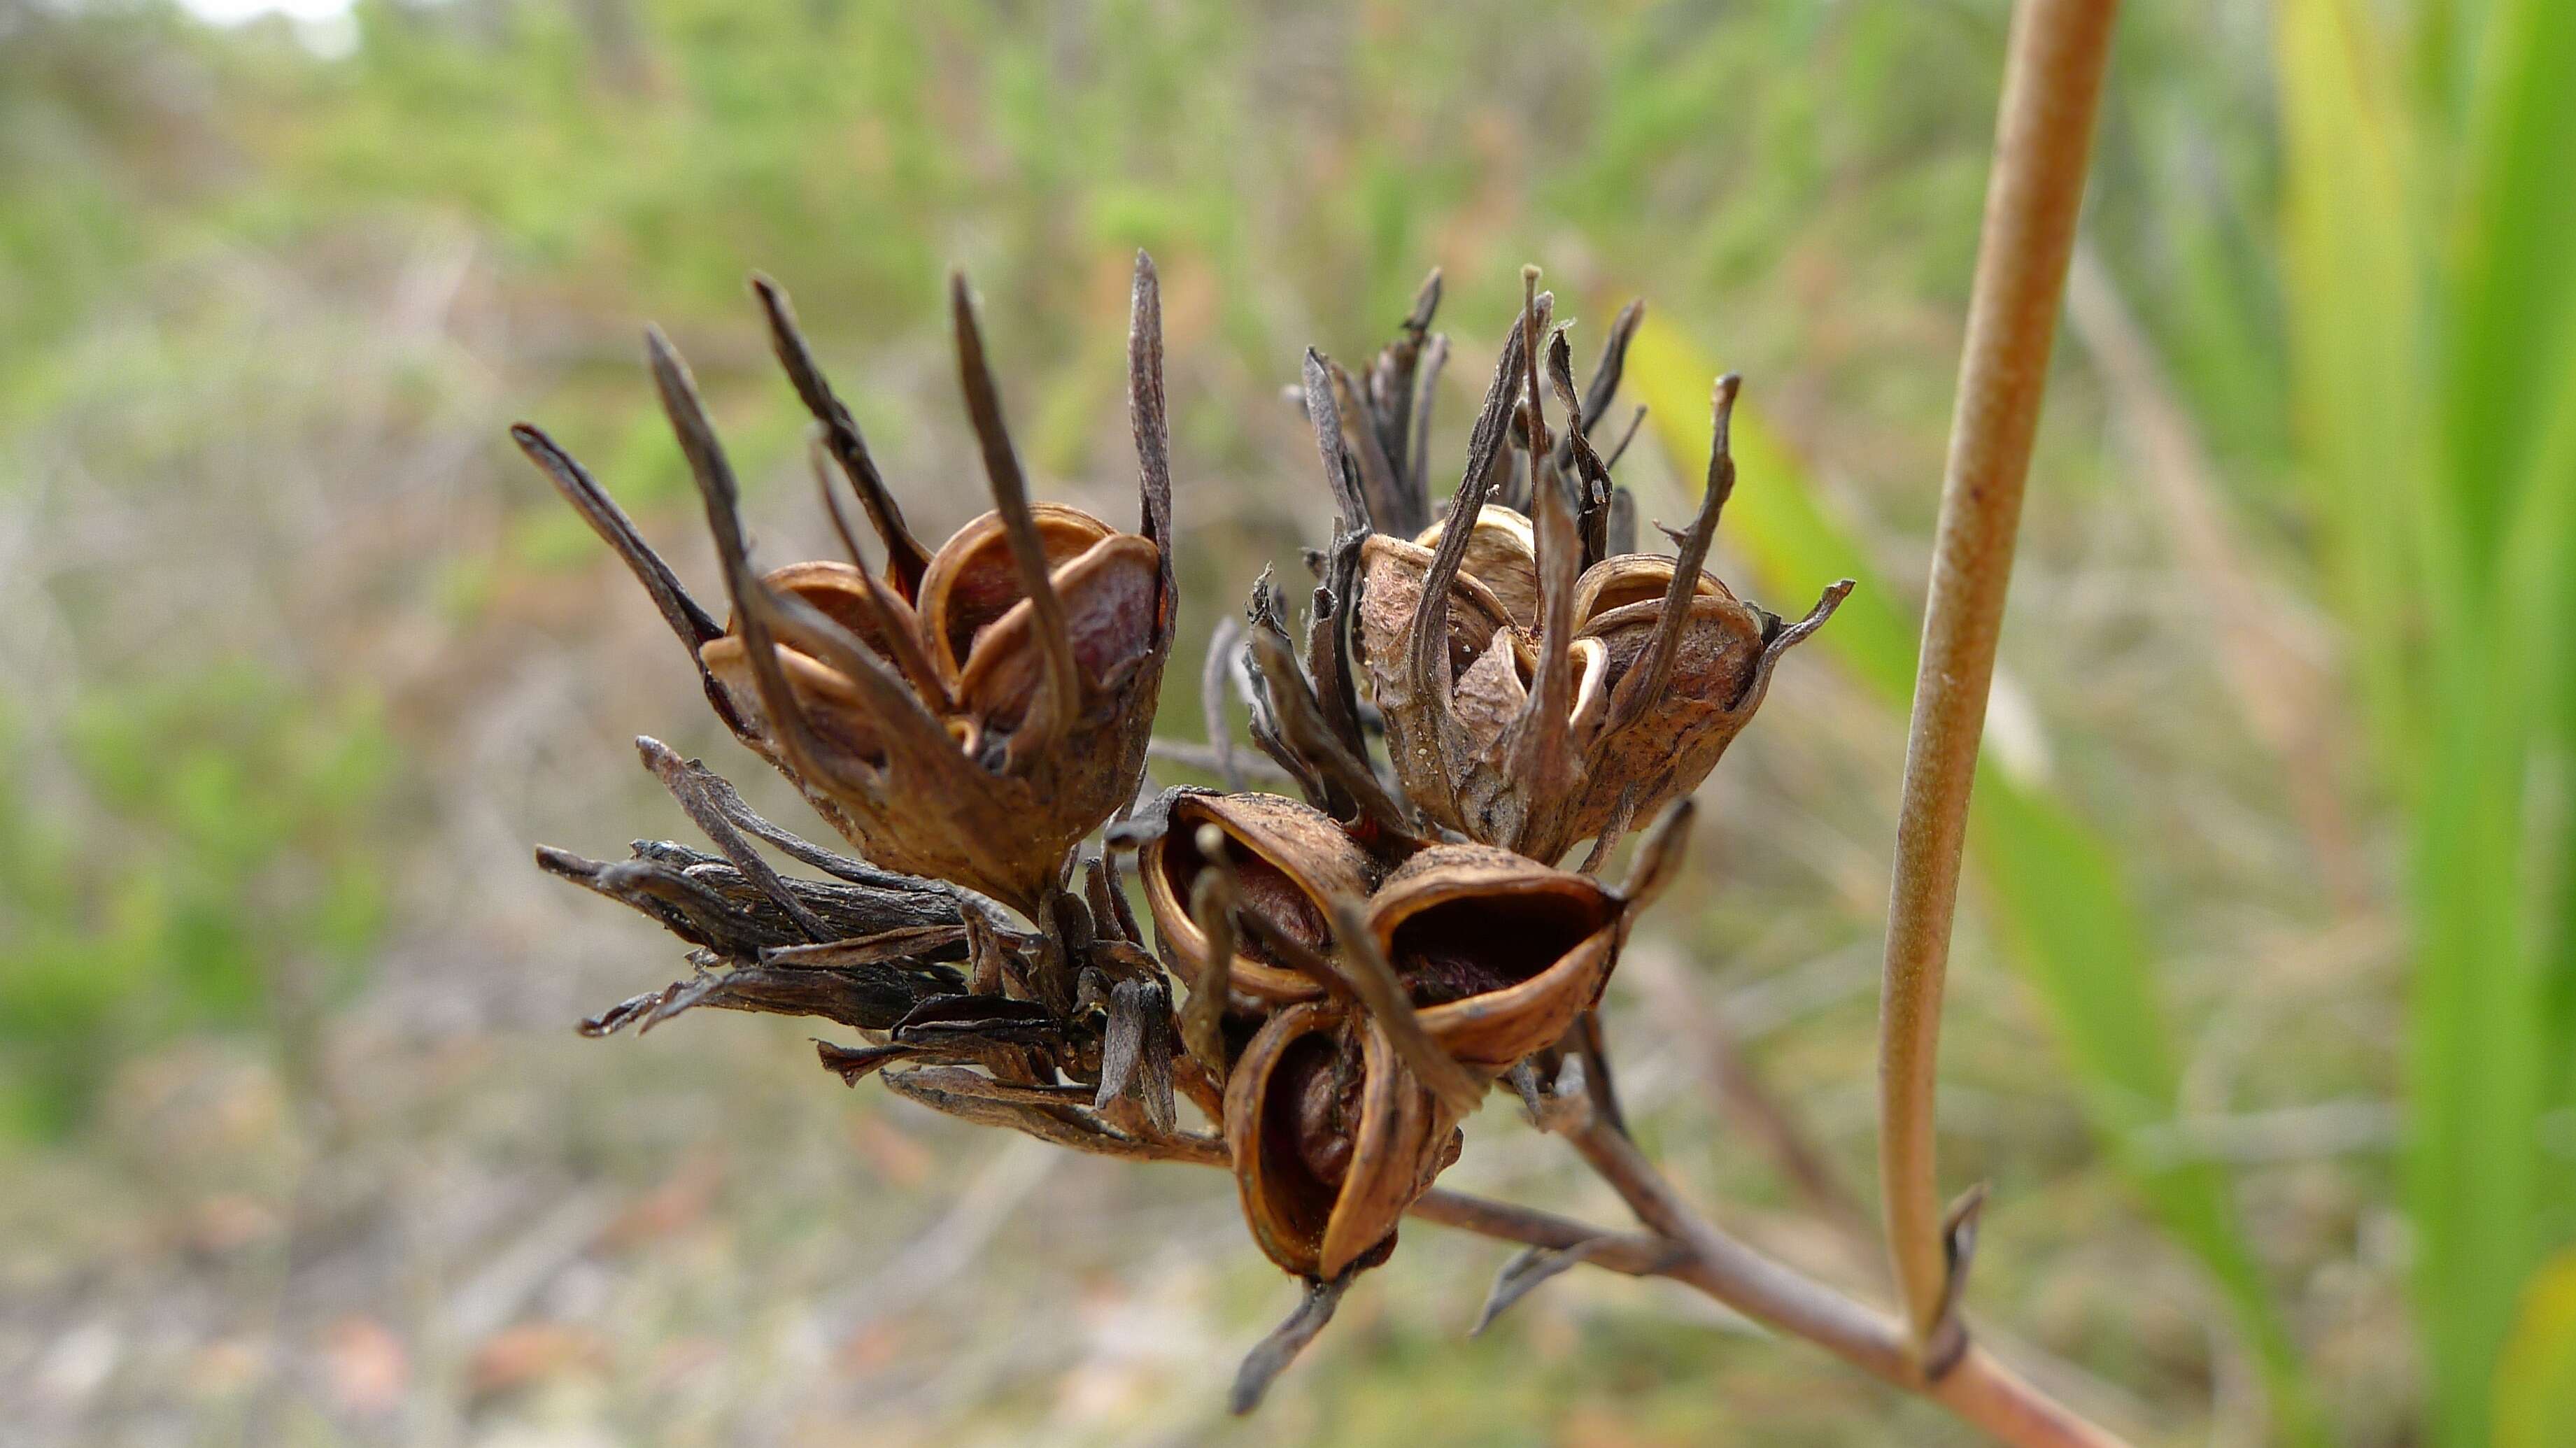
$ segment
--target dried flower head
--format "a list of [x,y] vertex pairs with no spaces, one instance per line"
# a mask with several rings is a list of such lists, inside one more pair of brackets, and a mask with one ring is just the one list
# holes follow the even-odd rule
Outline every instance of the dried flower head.
[[1215,862],[1202,847],[1202,838],[1212,828],[1233,884],[1235,922],[1227,975],[1231,991],[1258,1003],[1274,1004],[1315,999],[1326,987],[1282,954],[1299,947],[1320,956],[1335,950],[1333,911],[1337,900],[1366,898],[1384,870],[1327,815],[1297,801],[1266,794],[1188,795],[1171,802],[1167,829],[1142,845],[1138,867],[1150,913],[1159,937],[1185,980],[1201,980],[1210,962],[1211,940],[1195,921],[1191,905],[1194,884]]
[[[517,430],[521,443],[637,572],[696,658],[719,714],[742,740],[796,782],[816,809],[878,866],[953,882],[1005,901],[1034,919],[1060,885],[1074,845],[1135,796],[1175,616],[1170,550],[1169,475],[1161,437],[1159,306],[1150,263],[1139,257],[1130,398],[1139,420],[1143,531],[1125,533],[1075,507],[1030,502],[962,274],[951,285],[961,379],[996,505],[927,555],[909,532],[850,415],[821,376],[777,287],[756,283],[781,361],[817,420],[816,471],[851,560],[796,562],[757,576],[751,569],[731,471],[683,363],[656,331],[647,352],[662,400],[702,490],[734,608],[718,629],[580,467],[531,427]],[[883,578],[869,568],[841,511],[831,471],[854,487],[888,557]]]
[[1366,923],[1376,945],[1401,981],[1425,1031],[1442,1050],[1472,1068],[1499,1073],[1534,1052],[1553,1045],[1596,1003],[1611,974],[1628,920],[1621,896],[1590,876],[1558,870],[1503,850],[1480,845],[1448,845],[1423,850],[1394,872],[1369,903]]
[[[1721,378],[1714,397],[1715,438],[1702,505],[1674,560],[1633,551],[1633,513],[1587,433],[1612,401],[1639,309],[1623,311],[1587,396],[1577,400],[1563,326],[1548,330],[1552,301],[1530,272],[1523,313],[1505,343],[1448,517],[1438,524],[1387,528],[1384,515],[1410,520],[1428,511],[1418,468],[1399,504],[1381,505],[1349,443],[1394,421],[1370,404],[1358,426],[1338,412],[1351,393],[1311,358],[1305,395],[1343,508],[1368,526],[1345,585],[1353,668],[1383,717],[1389,761],[1406,797],[1429,825],[1551,863],[1587,837],[1606,845],[1635,822],[1696,787],[1758,708],[1780,655],[1822,625],[1849,586],[1839,584],[1795,624],[1744,602],[1701,568],[1735,475],[1727,434],[1737,381]],[[1552,436],[1540,382],[1541,357],[1567,432]]]
[[[963,279],[951,291],[961,375],[996,506],[932,551],[919,545],[774,285],[756,283],[780,360],[816,421],[815,466],[848,557],[753,570],[731,472],[686,369],[657,332],[647,337],[655,383],[702,491],[732,610],[722,622],[698,604],[586,471],[531,427],[518,440],[634,572],[691,655],[712,708],[865,856],[844,857],[758,818],[716,774],[646,738],[638,751],[716,849],[647,843],[617,864],[541,849],[541,866],[650,915],[689,943],[694,974],[585,1021],[589,1034],[646,1029],[700,1005],[816,1016],[860,1033],[858,1044],[817,1043],[822,1064],[850,1085],[872,1079],[927,1108],[1105,1156],[1231,1165],[1253,1240],[1306,1287],[1297,1311],[1243,1362],[1232,1400],[1240,1412],[1322,1327],[1349,1282],[1392,1252],[1398,1224],[1459,1154],[1463,1123],[1507,1077],[1536,1112],[1558,1064],[1578,1057],[1616,1120],[1596,1008],[1636,913],[1672,878],[1691,791],[1751,715],[1780,654],[1825,620],[1841,590],[1793,625],[1741,601],[1701,568],[1733,475],[1725,439],[1734,380],[1721,379],[1708,492],[1675,560],[1636,551],[1633,509],[1588,438],[1615,393],[1638,308],[1623,311],[1590,387],[1577,401],[1565,341],[1532,274],[1445,519],[1430,507],[1425,440],[1447,340],[1430,332],[1438,275],[1363,377],[1308,352],[1302,396],[1341,511],[1301,638],[1291,639],[1286,596],[1265,570],[1242,628],[1221,627],[1207,679],[1244,681],[1254,741],[1304,796],[1167,789],[1132,813],[1177,606],[1156,278],[1138,258],[1129,384],[1144,513],[1138,532],[1028,497]],[[1661,811],[1628,883],[1612,889],[1590,871],[1647,811]],[[1156,948],[1128,906],[1117,851],[1133,846]],[[872,567],[840,503],[853,490],[885,557]],[[764,845],[830,877],[789,879],[766,862]],[[1555,438],[1539,390],[1543,361],[1567,429]],[[1582,874],[1554,863],[1584,837],[1597,843]],[[1112,825],[1070,889],[1082,840]],[[1187,1101],[1217,1130],[1184,1124]]]

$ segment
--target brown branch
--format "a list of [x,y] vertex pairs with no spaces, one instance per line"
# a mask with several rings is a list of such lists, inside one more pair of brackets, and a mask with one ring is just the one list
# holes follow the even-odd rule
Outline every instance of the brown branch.
[[1898,827],[1882,990],[1880,1078],[1882,1192],[1890,1257],[1907,1309],[1914,1356],[1939,1330],[1950,1288],[1935,1163],[1934,1103],[1939,1023],[1966,819],[2027,472],[2082,191],[2116,0],[2025,0],[2016,10],[1936,536]]
[[1747,1247],[1691,1213],[1625,1138],[1603,1128],[1618,1189],[1667,1224],[1653,1232],[1618,1232],[1520,1205],[1434,1188],[1410,1209],[1415,1218],[1500,1240],[1554,1250],[1589,1247],[1584,1264],[1636,1277],[1668,1277],[1776,1330],[1811,1340],[1845,1361],[1898,1388],[1923,1394],[2015,1448],[2121,1448],[2123,1440],[2079,1418],[1975,1345],[1940,1382],[1926,1384],[1913,1370],[1904,1327],[1894,1317],[1851,1301]]

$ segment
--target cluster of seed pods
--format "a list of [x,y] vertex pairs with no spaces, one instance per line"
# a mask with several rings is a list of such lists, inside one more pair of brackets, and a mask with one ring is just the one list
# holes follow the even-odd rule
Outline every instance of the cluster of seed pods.
[[[694,974],[583,1023],[593,1035],[653,1026],[698,1005],[821,1016],[862,1033],[859,1045],[822,1045],[823,1063],[852,1084],[870,1077],[931,1108],[1106,1155],[1229,1165],[1261,1251],[1310,1285],[1306,1305],[1246,1367],[1236,1400],[1248,1407],[1359,1271],[1386,1260],[1401,1219],[1460,1153],[1461,1126],[1500,1081],[1531,1085],[1559,1053],[1603,1051],[1595,1010],[1637,912],[1672,873],[1691,794],[1756,710],[1780,655],[1826,620],[1847,584],[1794,624],[1742,601],[1702,568],[1734,474],[1726,443],[1735,379],[1719,380],[1707,490],[1674,558],[1636,551],[1634,505],[1591,438],[1614,398],[1639,309],[1621,312],[1588,388],[1576,393],[1564,330],[1531,271],[1444,513],[1430,496],[1428,446],[1446,338],[1433,333],[1439,275],[1361,377],[1309,351],[1298,389],[1339,515],[1296,640],[1284,591],[1263,575],[1243,626],[1218,629],[1207,680],[1240,680],[1255,743],[1288,793],[1147,786],[1146,756],[1177,615],[1158,278],[1139,255],[1128,354],[1141,516],[1131,532],[1069,506],[1031,502],[963,277],[951,292],[961,382],[996,506],[932,551],[921,546],[774,285],[754,283],[777,353],[814,422],[813,463],[847,558],[753,567],[732,472],[685,367],[657,331],[646,342],[653,378],[704,498],[731,612],[722,623],[696,600],[589,473],[533,426],[513,430],[523,448],[633,571],[691,657],[714,711],[742,743],[784,775],[857,854],[818,846],[753,814],[719,775],[647,738],[638,747],[716,850],[653,842],[614,864],[541,848],[544,868],[645,912],[690,943]],[[1616,843],[1648,824],[1625,884],[1597,878]],[[840,499],[855,495],[884,559],[871,565]],[[1146,916],[1130,909],[1121,863],[1132,850]],[[780,874],[763,846],[822,875]],[[1185,1124],[1186,1099],[1219,1130]]]

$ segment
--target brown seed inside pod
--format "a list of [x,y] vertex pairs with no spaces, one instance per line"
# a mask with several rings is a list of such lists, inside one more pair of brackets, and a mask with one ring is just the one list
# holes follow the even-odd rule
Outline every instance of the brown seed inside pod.
[[1392,958],[1417,1007],[1425,1008],[1509,988],[1546,970],[1616,918],[1616,902],[1605,896],[1549,891],[1467,896],[1432,905],[1407,918],[1395,931]]
[[[923,578],[919,606],[935,666],[953,684],[972,657],[975,640],[1026,597],[999,513],[987,513],[967,523],[934,555]],[[1030,509],[1050,572],[1086,552],[1116,531],[1081,509],[1040,501]]]
[[[1279,867],[1230,834],[1225,837],[1225,854],[1235,873],[1237,899],[1242,910],[1262,916],[1285,935],[1320,952],[1330,948],[1331,932],[1322,908]],[[1209,862],[1200,849],[1194,832],[1174,831],[1164,844],[1157,861],[1167,887],[1175,898],[1186,899],[1192,883]],[[1238,956],[1283,969],[1289,968],[1265,939],[1251,933],[1238,938]]]
[[1348,1069],[1349,1059],[1329,1033],[1305,1036],[1289,1048],[1278,1069],[1268,1109],[1266,1144],[1274,1150],[1283,1143],[1293,1150],[1295,1163],[1319,1183],[1337,1189],[1348,1175],[1353,1151],[1361,1083],[1357,1072]]

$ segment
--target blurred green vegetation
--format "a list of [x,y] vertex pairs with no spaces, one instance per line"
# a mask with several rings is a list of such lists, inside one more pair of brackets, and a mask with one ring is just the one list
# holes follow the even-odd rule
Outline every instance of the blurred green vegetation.
[[[1156,250],[1191,373],[1176,389],[1185,454],[1214,475],[1279,476],[1253,412],[1306,342],[1359,355],[1439,260],[1465,358],[1535,257],[1591,318],[1640,293],[1657,319],[1636,364],[1677,478],[1696,476],[1707,373],[1720,362],[1752,379],[1729,545],[1777,607],[1844,573],[1872,582],[1824,637],[1875,705],[1897,714],[1910,679],[1918,547],[1927,530],[2008,9],[2002,0],[1829,6],[1790,0],[1590,5],[1367,3],[1300,11],[1119,0],[1074,7],[711,0],[364,2],[343,31],[271,21],[217,31],[159,3],[0,4],[0,502],[39,524],[61,506],[52,463],[136,395],[226,366],[227,357],[125,346],[123,327],[168,313],[213,258],[252,250],[326,283],[373,237],[461,231],[485,251],[520,358],[502,404],[567,435],[638,514],[686,513],[686,478],[626,360],[634,322],[657,317],[691,348],[751,479],[794,456],[800,421],[762,366],[741,285],[753,265],[785,280],[818,338],[886,343],[889,371],[927,366],[942,267],[966,264],[1005,328],[1023,443],[1044,472],[1116,471],[1114,343],[1129,249]],[[2117,761],[2042,778],[1989,768],[1974,828],[1993,934],[2042,1004],[2109,1163],[2220,1284],[2272,1392],[2281,1436],[2369,1443],[2576,1442],[2559,1367],[2576,1358],[2565,1252],[2576,1224],[2576,1093],[2576,296],[2576,9],[2556,0],[2186,0],[2128,7],[2116,54],[2087,233],[2212,466],[2217,504],[2261,590],[2331,620],[2330,775],[2372,870],[2360,908],[2314,878],[2298,910],[2392,912],[2408,940],[2404,1063],[2376,1081],[2409,1123],[2403,1167],[2357,1169],[2410,1223],[2423,1377],[2421,1426],[2356,1419],[2341,1385],[2304,1370],[2303,1324],[2226,1168],[2148,1149],[2181,1109],[2186,1004],[2168,996],[2175,879],[2141,877]],[[421,801],[408,761],[439,727],[294,656],[213,666],[208,649],[87,649],[80,677],[0,704],[0,1079],[16,1130],[64,1138],[124,1055],[200,1028],[256,1034],[293,1059],[384,938],[400,841]],[[497,549],[437,552],[416,603],[468,631],[520,581],[596,565],[581,527],[533,485],[509,494]],[[2038,490],[2073,516],[2130,480],[2091,464],[2087,432],[2132,421],[2068,344]],[[1522,1384],[1521,1412],[1585,1385],[1688,1377],[1699,1349],[1598,1347]],[[1337,1409],[1355,1424],[1415,1411],[1401,1342]],[[932,426],[849,367],[843,388],[884,447]],[[78,577],[45,585],[70,639],[110,637],[109,610]]]
[[372,711],[357,703],[313,700],[254,670],[235,666],[141,681],[79,699],[66,732],[76,782],[96,812],[47,808],[16,778],[0,777],[0,904],[10,932],[0,991],[0,1117],[19,1130],[55,1136],[76,1126],[120,1057],[189,1030],[261,1028],[290,1054],[308,1049],[315,1015],[346,997],[379,934],[387,891],[379,852],[368,843],[392,764],[392,743]]

